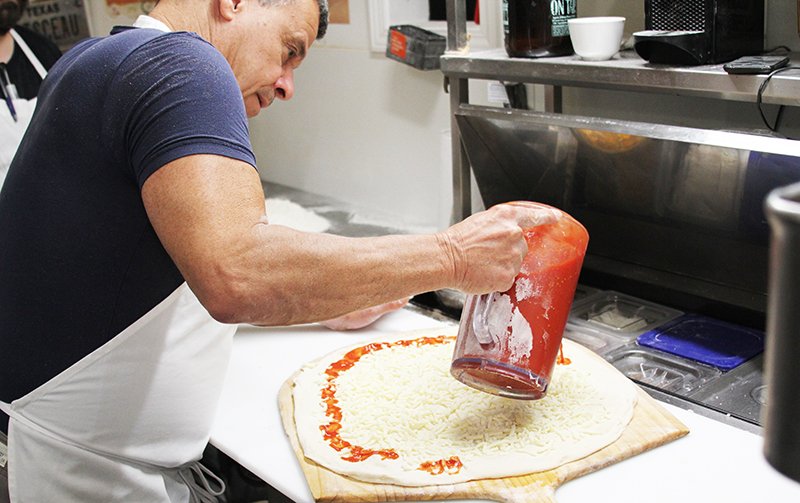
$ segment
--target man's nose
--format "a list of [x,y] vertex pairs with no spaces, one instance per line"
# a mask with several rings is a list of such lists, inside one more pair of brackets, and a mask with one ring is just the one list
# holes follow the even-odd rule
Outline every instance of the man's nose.
[[275,89],[275,96],[280,99],[285,100],[290,100],[293,96],[294,92],[293,69],[288,68],[275,83],[274,87]]

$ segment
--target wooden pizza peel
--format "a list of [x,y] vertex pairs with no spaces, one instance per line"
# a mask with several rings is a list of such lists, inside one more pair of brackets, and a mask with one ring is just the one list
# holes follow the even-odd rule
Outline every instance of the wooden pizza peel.
[[340,475],[323,467],[304,457],[298,438],[294,420],[293,385],[295,375],[284,383],[279,392],[279,408],[284,428],[303,471],[315,501],[337,503],[481,499],[508,503],[555,502],[554,493],[559,486],[568,481],[657,447],[688,434],[689,429],[661,406],[658,402],[637,386],[637,401],[632,420],[619,438],[608,446],[584,458],[560,466],[554,469],[521,476],[476,480],[457,484],[414,487],[364,482]]

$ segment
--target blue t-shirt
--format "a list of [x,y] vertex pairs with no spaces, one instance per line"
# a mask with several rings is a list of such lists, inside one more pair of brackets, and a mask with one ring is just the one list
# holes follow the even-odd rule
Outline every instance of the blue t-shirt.
[[[195,34],[183,32],[166,33],[150,29],[116,28],[109,37],[86,39],[62,57],[53,67],[41,87],[36,112],[14,160],[0,195],[0,400],[8,402],[29,393],[115,336],[161,301],[184,281],[182,276],[162,246],[147,217],[139,191],[150,175],[170,161],[192,154],[213,154],[234,158],[255,165],[241,92],[229,64],[215,48]],[[0,413],[0,430],[7,431],[7,417]]]

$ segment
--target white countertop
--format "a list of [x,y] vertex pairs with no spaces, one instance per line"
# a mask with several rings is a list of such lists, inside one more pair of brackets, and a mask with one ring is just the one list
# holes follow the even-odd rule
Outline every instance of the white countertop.
[[[353,332],[335,332],[316,325],[266,329],[242,326],[234,339],[233,354],[211,440],[214,445],[297,503],[314,503],[306,481],[281,424],[277,398],[280,387],[303,364],[336,349],[385,333],[441,326],[441,322],[407,309],[388,315],[367,329]],[[800,502],[800,484],[781,475],[769,466],[762,455],[762,437],[668,404],[662,405],[688,426],[691,432],[688,436],[567,483],[555,492],[558,503],[580,503],[594,501],[613,501],[617,503],[694,502],[754,503],[768,500],[773,503]]]

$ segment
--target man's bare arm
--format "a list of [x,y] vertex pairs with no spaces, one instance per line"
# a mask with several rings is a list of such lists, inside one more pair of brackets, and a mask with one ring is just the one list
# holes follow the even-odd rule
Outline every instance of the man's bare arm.
[[248,163],[213,155],[195,155],[176,160],[157,171],[144,184],[142,195],[150,220],[166,249],[201,302],[215,318],[223,322],[268,325],[285,325],[331,319],[346,313],[428,291],[449,287],[475,293],[506,289],[510,286],[527,250],[521,227],[529,227],[547,217],[521,208],[505,207],[475,215],[442,233],[427,235],[405,235],[359,238],[300,232],[283,226],[269,224],[264,214],[264,196],[257,172]]

